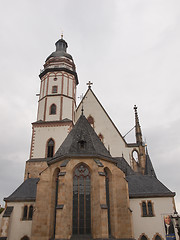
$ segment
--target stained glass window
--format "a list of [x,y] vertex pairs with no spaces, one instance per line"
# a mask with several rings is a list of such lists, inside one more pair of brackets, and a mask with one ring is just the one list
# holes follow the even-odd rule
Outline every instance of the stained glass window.
[[109,178],[108,173],[105,168],[104,172],[105,170],[105,175],[106,179],[105,177],[106,192],[106,202],[108,209],[108,227],[109,235],[111,235],[111,229],[110,214],[110,204],[109,189]]
[[88,168],[83,164],[81,164],[75,169],[73,179],[73,234],[90,234],[91,232],[91,203],[90,198],[91,190],[90,173]]

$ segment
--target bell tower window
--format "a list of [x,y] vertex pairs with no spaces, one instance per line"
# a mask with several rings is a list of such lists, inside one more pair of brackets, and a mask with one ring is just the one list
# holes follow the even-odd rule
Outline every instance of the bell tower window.
[[48,141],[47,148],[47,157],[53,157],[54,149],[54,143],[53,139],[51,139]]
[[55,115],[56,113],[56,105],[54,104],[53,103],[50,107],[50,115]]
[[57,93],[58,86],[57,88],[57,86],[52,86],[52,93]]

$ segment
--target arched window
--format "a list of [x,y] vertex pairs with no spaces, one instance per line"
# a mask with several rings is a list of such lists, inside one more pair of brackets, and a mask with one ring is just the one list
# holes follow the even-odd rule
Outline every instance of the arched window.
[[31,239],[27,236],[25,236],[20,239],[22,240],[29,240]]
[[109,188],[109,177],[108,172],[105,168],[104,170],[105,174],[105,180],[106,194],[106,202],[108,210],[108,230],[110,236],[111,234],[111,228],[110,213],[110,203]]
[[47,144],[47,157],[53,157],[54,151],[54,143],[53,139],[50,139]]
[[147,213],[146,202],[142,202],[142,208],[143,216],[147,216]]
[[133,150],[132,155],[132,156],[135,161],[138,161],[138,154],[137,150]]
[[155,240],[162,240],[160,236],[158,235],[156,235]]
[[79,164],[76,168],[74,172],[73,179],[73,234],[90,234],[91,232],[91,206],[90,199],[91,189],[90,176],[90,172],[88,168],[83,164]]
[[101,141],[102,143],[104,139],[104,138],[102,134],[100,133],[98,136]]
[[55,115],[56,113],[56,105],[54,104],[52,104],[50,108],[50,115]]
[[149,200],[148,203],[148,214],[149,216],[153,216],[153,213],[152,204]]
[[87,119],[90,125],[94,128],[94,119],[90,114]]
[[32,220],[33,212],[33,208],[32,204],[29,208],[29,212],[28,219],[31,220]]
[[24,206],[23,213],[23,220],[27,219],[27,217],[28,207],[26,206]]
[[147,240],[147,237],[144,235],[142,235],[141,238],[141,240]]

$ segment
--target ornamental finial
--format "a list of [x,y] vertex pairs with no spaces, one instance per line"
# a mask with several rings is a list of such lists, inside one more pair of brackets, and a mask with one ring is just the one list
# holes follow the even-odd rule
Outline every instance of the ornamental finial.
[[63,39],[63,30],[61,33],[61,39]]

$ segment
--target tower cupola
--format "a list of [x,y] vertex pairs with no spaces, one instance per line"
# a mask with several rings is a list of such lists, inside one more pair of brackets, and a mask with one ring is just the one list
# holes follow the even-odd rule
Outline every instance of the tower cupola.
[[55,43],[56,47],[56,51],[65,51],[65,53],[68,46],[67,42],[62,38],[60,39]]
[[73,62],[73,59],[71,55],[67,53],[67,51],[68,45],[66,41],[61,37],[61,39],[60,39],[55,43],[56,49],[57,50],[47,57],[49,58],[46,59],[46,63],[49,59],[54,58],[66,58],[70,61]]

